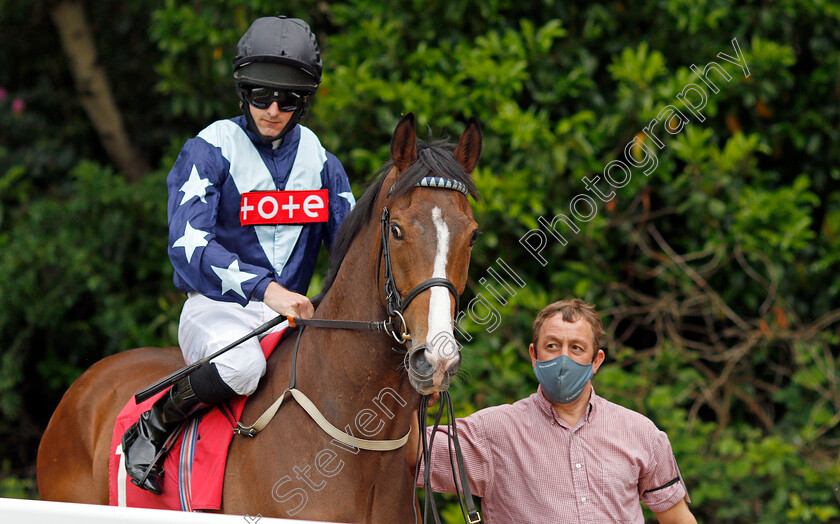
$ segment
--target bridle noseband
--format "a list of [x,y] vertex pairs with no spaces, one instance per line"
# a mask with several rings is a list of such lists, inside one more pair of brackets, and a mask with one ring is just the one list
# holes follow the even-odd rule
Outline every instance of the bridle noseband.
[[[406,323],[402,314],[413,299],[426,289],[439,286],[448,289],[455,299],[455,311],[456,317],[459,310],[459,294],[454,284],[446,278],[436,277],[428,279],[419,284],[406,294],[404,298],[401,297],[395,281],[391,262],[389,236],[389,210],[385,206],[381,219],[381,242],[379,260],[384,259],[384,276],[385,282],[383,288],[386,301],[386,309],[391,329],[390,333],[396,341],[405,344],[412,338],[407,331]],[[398,334],[394,328],[395,316],[399,318],[402,324],[402,332]],[[377,282],[379,277],[377,272]]]

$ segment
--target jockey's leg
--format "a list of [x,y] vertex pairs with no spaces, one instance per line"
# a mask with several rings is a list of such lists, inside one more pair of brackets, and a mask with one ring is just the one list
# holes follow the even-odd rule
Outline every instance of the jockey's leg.
[[161,494],[163,473],[162,459],[154,460],[163,448],[170,434],[193,412],[203,404],[192,389],[193,376],[188,376],[177,383],[152,405],[151,409],[141,414],[140,419],[125,432],[122,438],[122,446],[124,450],[126,471],[135,485],[156,494]]
[[[191,295],[184,305],[179,324],[179,343],[187,363],[193,363],[213,353],[219,349],[242,337],[278,315],[260,301],[251,301],[244,307],[236,303],[215,301],[200,295]],[[259,380],[265,373],[265,359],[257,337],[253,337],[213,360],[224,383],[239,395],[250,395],[256,390]]]
[[[157,494],[162,492],[163,468],[162,458],[153,464],[170,434],[191,414],[204,405],[221,403],[238,395],[250,395],[256,389],[259,379],[265,372],[265,359],[257,339],[250,339],[200,368],[178,383],[154,404],[151,410],[142,414],[140,420],[126,431],[123,437],[127,471],[135,485]],[[247,334],[276,315],[261,302],[251,302],[244,308],[237,304],[217,302],[198,295],[192,295],[184,305],[179,326],[179,342],[188,364],[199,360]]]

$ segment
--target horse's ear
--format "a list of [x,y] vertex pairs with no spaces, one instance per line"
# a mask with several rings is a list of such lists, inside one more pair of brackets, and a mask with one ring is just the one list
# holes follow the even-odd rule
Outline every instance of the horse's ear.
[[481,153],[482,147],[482,133],[478,121],[475,117],[471,117],[468,122],[465,130],[460,138],[454,153],[456,159],[468,174],[472,173],[477,163]]
[[417,160],[416,139],[416,133],[414,127],[414,117],[413,113],[408,113],[397,125],[394,132],[391,143],[391,157],[399,171],[403,171]]

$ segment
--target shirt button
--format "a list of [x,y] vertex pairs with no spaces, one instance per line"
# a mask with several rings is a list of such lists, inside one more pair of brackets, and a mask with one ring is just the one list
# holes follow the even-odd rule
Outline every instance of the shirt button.
[[580,463],[578,463],[574,466],[578,469],[580,469],[582,467]]
[[585,498],[587,497],[582,497],[581,502],[585,503],[587,499]]

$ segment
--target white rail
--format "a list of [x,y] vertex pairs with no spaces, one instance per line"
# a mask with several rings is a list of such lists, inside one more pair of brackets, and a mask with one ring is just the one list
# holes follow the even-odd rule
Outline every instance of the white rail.
[[202,513],[193,513],[135,508],[128,508],[83,504],[0,498],[0,519],[3,523],[14,524],[142,524],[198,524],[325,524],[307,521],[267,518],[255,516],[226,515]]

